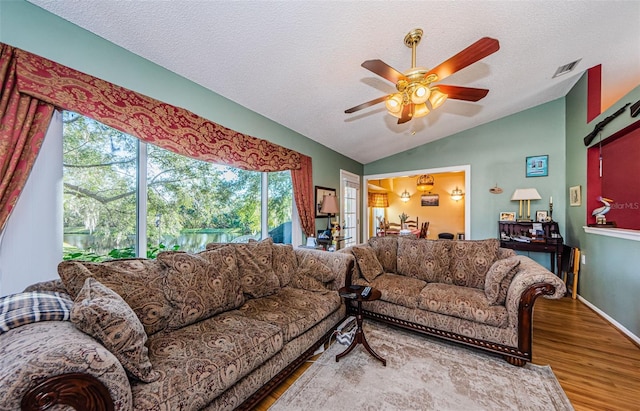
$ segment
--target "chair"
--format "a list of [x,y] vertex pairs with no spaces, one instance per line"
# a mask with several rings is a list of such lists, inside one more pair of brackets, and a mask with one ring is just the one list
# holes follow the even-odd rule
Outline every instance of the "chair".
[[398,235],[402,227],[401,224],[389,222],[386,226],[385,229],[385,235]]
[[570,274],[572,278],[571,282],[572,286],[572,299],[576,299],[577,293],[577,288],[579,275],[580,265],[580,249],[575,247],[570,247],[565,245],[563,248],[563,252],[561,276],[566,285],[568,278]]
[[416,220],[406,220],[405,222],[407,226],[408,229],[413,229],[417,230],[419,225],[418,226],[418,222],[419,218],[417,217],[416,216]]
[[438,238],[441,239],[453,240],[454,238],[454,234],[450,233],[449,233],[443,232],[445,233],[440,233],[438,234]]
[[429,222],[427,221],[428,222],[423,222],[421,228],[419,235],[419,238],[427,238],[428,232]]

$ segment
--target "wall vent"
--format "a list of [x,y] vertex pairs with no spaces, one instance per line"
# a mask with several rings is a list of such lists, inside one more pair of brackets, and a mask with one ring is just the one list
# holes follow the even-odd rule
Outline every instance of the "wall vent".
[[558,68],[552,78],[554,78],[568,73],[574,70],[575,68],[581,60],[582,59],[577,60],[559,67]]

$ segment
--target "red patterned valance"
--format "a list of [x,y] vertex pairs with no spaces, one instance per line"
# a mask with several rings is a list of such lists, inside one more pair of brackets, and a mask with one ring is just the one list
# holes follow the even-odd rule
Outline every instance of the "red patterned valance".
[[147,142],[182,155],[205,161],[224,164],[247,170],[268,172],[301,169],[300,153],[283,147],[265,140],[243,134],[207,120],[185,109],[166,104],[154,99],[24,51],[16,50],[18,60],[18,87],[20,92],[69,110],[91,117],[103,123]]

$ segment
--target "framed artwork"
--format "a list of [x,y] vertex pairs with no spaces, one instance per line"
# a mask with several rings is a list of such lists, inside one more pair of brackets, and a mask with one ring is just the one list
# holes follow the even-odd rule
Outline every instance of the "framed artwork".
[[501,212],[500,215],[500,221],[515,221],[516,219],[516,213],[514,212]]
[[536,221],[539,222],[546,222],[548,218],[548,211],[546,210],[540,210],[536,211]]
[[548,155],[540,155],[538,156],[532,156],[526,157],[526,177],[537,177],[548,176]]
[[573,186],[569,188],[570,204],[570,206],[581,206],[581,186],[577,185],[579,186]]
[[324,195],[331,195],[336,196],[336,189],[325,187],[315,186],[315,206],[316,211],[315,216],[317,218],[325,217],[329,217],[328,214],[320,212]]
[[437,194],[425,194],[421,196],[421,206],[439,206],[439,195]]

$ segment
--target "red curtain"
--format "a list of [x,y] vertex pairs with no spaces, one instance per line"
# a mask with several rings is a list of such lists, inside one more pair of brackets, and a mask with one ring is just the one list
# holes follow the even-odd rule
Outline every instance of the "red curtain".
[[312,167],[312,158],[305,155],[301,155],[301,168],[297,170],[292,170],[291,174],[294,197],[298,212],[302,229],[306,236],[315,236],[315,217],[313,184],[311,171]]
[[17,64],[16,54],[18,50],[5,44],[0,43],[0,199],[0,233],[3,229],[14,207],[25,184],[40,149],[53,114],[54,106],[19,92],[17,84]]
[[[39,56],[1,44],[3,47],[11,49],[18,62],[13,64],[13,71],[17,77],[17,87],[21,95],[27,95],[62,108],[83,114],[140,139],[176,153],[200,160],[223,164],[247,170],[264,172],[292,170],[292,179],[302,183],[293,183],[294,196],[305,233],[313,233],[314,213],[311,159],[297,152],[262,139],[243,134],[207,120],[185,109],[173,106],[75,70]],[[34,159],[42,140],[42,135],[37,145],[31,144]],[[12,124],[7,129],[21,131],[23,126]],[[15,147],[3,148],[3,153],[16,153]],[[37,137],[40,129],[34,129],[31,133]],[[50,119],[53,108],[49,111],[47,123]],[[25,172],[25,181],[30,167]]]

